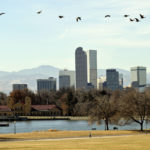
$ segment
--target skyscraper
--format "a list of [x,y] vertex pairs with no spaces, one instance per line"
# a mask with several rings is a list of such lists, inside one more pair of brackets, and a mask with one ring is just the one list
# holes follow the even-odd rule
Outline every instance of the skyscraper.
[[82,47],[80,47],[76,49],[75,56],[75,60],[76,76],[76,89],[80,89],[81,88],[86,89],[87,87],[87,56],[85,50],[84,52]]
[[112,91],[119,90],[119,73],[115,70],[117,69],[110,69],[106,70],[106,75],[107,89],[112,90]]
[[97,51],[95,50],[88,50],[87,53],[87,77],[88,83],[90,83],[95,87],[93,88],[97,88]]
[[51,77],[47,79],[38,79],[37,82],[37,90],[38,92],[43,91],[57,90],[56,89],[56,78]]
[[131,70],[131,86],[134,88],[138,88],[147,86],[146,85],[146,67],[142,67],[138,66],[136,67],[132,67]]

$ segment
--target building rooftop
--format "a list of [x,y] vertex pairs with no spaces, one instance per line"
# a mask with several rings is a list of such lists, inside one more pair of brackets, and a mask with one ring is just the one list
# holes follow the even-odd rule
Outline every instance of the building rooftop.
[[145,71],[146,67],[142,66],[137,66],[135,67],[131,67],[131,70],[135,70],[144,69]]
[[56,105],[32,105],[32,108],[38,111],[47,111],[57,107]]
[[8,111],[7,112],[12,110],[6,105],[0,105],[0,112],[4,111]]

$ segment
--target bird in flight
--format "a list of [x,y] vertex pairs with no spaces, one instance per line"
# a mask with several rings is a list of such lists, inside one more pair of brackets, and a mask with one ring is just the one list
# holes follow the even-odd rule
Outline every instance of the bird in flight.
[[105,18],[110,17],[112,17],[110,15],[106,15]]
[[131,19],[130,17],[130,21],[133,22],[134,20],[135,19]]
[[64,18],[64,16],[59,16],[60,19]]
[[144,15],[140,14],[139,14],[142,20],[143,19],[146,17]]
[[6,13],[0,13],[0,15],[4,15]]
[[76,19],[77,23],[80,19],[81,21],[81,17],[77,17]]
[[41,14],[42,12],[42,10],[41,10],[37,12],[37,14]]
[[137,18],[135,18],[136,22],[140,22],[141,21]]
[[133,22],[134,20],[135,19],[131,19],[130,17],[130,21]]
[[129,15],[124,15],[124,17],[129,17]]

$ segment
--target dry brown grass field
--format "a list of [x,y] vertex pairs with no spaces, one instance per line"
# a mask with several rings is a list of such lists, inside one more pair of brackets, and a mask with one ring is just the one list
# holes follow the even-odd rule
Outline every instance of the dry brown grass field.
[[[66,138],[83,137],[88,137],[91,132],[92,136],[92,137],[113,135],[125,135],[138,134],[142,132],[136,130],[134,131],[97,131],[99,130],[95,131],[59,131],[50,129],[47,131],[42,131],[38,132],[38,131],[27,133],[8,134],[1,134],[0,137],[1,140],[8,140],[19,139],[17,140],[24,139],[45,139],[49,138],[51,139],[62,138]],[[148,130],[147,132],[149,132]]]
[[49,139],[34,141],[13,141],[1,142],[0,145],[0,149],[3,150],[47,150],[91,150],[149,150],[150,148],[150,135],[148,134],[138,134],[140,135],[136,135],[116,136],[110,136],[93,138],[69,139],[47,140]]

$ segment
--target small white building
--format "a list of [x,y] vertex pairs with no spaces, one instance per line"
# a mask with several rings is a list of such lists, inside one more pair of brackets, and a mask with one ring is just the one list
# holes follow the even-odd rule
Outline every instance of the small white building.
[[102,90],[105,88],[103,86],[104,82],[106,82],[106,76],[102,76],[98,78],[97,81],[97,89]]

